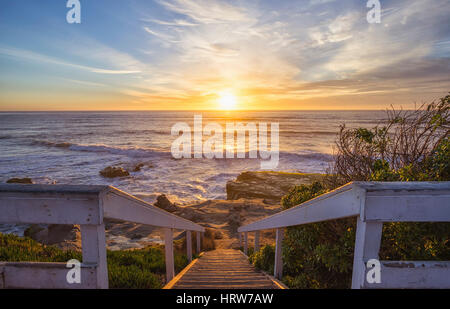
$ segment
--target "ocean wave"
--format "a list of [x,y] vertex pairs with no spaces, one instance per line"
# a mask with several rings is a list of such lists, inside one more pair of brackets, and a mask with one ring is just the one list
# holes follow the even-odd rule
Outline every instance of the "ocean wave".
[[[73,151],[100,153],[106,153],[116,155],[122,155],[134,158],[159,157],[172,157],[170,151],[165,151],[147,148],[135,147],[128,147],[110,146],[102,144],[79,144],[67,142],[54,142],[43,140],[34,140],[33,144],[49,147],[53,147],[65,149]],[[289,160],[308,160],[325,161],[327,162],[332,160],[333,156],[330,154],[312,151],[293,152],[287,151],[280,151],[279,154],[280,159],[285,158]],[[249,152],[245,151],[245,159],[249,159]],[[229,160],[227,159],[224,151],[223,159],[214,159],[217,160]],[[194,151],[190,156],[194,157]],[[254,160],[261,160],[259,157]]]
[[137,129],[136,130],[130,129],[126,129],[124,130],[120,130],[112,131],[112,134],[122,135],[129,135],[144,134],[148,134],[167,135],[171,135],[171,134],[170,130],[154,129],[145,129],[141,130]]
[[305,135],[303,134],[322,135],[335,135],[339,132],[337,130],[333,131],[306,131],[288,130],[280,130],[280,134],[298,134]]
[[145,148],[137,147],[128,147],[110,146],[102,144],[79,144],[67,142],[54,142],[42,140],[35,140],[32,144],[45,146],[50,147],[62,148],[73,151],[87,152],[100,153],[107,153],[117,155],[123,155],[136,158],[148,157],[152,157],[156,155],[170,155],[170,152],[159,151],[154,149]]
[[332,161],[334,157],[332,154],[317,152],[298,153],[288,152],[280,152],[280,159],[287,158],[291,160],[299,159],[302,160],[311,160],[328,162]]

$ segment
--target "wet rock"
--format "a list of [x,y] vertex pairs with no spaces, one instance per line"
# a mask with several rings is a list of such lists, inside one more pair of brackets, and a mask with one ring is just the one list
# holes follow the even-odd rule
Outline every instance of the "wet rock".
[[12,178],[6,181],[8,182],[5,183],[10,183],[27,184],[33,184],[33,182],[31,178],[26,177],[24,178]]
[[81,249],[81,240],[80,227],[77,225],[60,225],[52,224],[48,225],[40,224],[33,224],[25,230],[24,235],[33,239],[34,240],[46,245],[55,245],[63,249],[72,249],[77,250]]
[[114,167],[110,166],[108,167],[107,167],[101,171],[100,170],[100,175],[102,175],[104,177],[108,178],[125,177],[130,175],[129,172],[121,167]]
[[130,238],[134,240],[136,239],[140,239],[145,237],[146,236],[140,233],[134,233],[130,235]]
[[29,237],[37,241],[40,241],[44,235],[45,235],[49,232],[47,231],[48,225],[42,224],[31,224],[24,232],[24,236]]
[[282,197],[287,194],[292,187],[303,184],[309,184],[315,181],[322,179],[323,175],[319,174],[289,173],[275,172],[243,172],[235,180],[227,182],[226,188],[227,194],[227,200],[248,199],[264,199],[264,202],[268,204],[276,204],[280,202]]
[[165,194],[163,194],[157,197],[157,201],[154,205],[160,208],[169,212],[174,212],[178,210],[178,207],[167,198]]
[[144,163],[140,163],[136,165],[135,165],[133,169],[133,172],[137,172],[141,171],[141,170],[145,165]]

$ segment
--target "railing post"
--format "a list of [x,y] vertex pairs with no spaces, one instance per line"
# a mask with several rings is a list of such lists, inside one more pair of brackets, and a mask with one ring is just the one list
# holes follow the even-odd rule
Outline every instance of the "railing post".
[[366,262],[371,259],[378,259],[378,255],[381,242],[382,230],[383,222],[365,222],[361,220],[360,215],[357,218],[357,226],[355,243],[354,256],[352,279],[352,289],[359,289],[364,287],[365,280]]
[[174,269],[174,265],[173,244],[173,229],[169,228],[164,228],[165,236],[164,241],[165,239],[165,252],[166,270],[166,274],[167,282],[168,282],[173,279],[175,273]]
[[248,253],[248,232],[244,232],[244,254],[247,255]]
[[282,243],[284,235],[284,228],[277,228],[276,231],[276,243],[275,254],[274,273],[274,277],[281,280],[282,276],[283,265],[282,256]]
[[108,289],[108,275],[106,253],[105,228],[103,223],[99,225],[80,225],[82,241],[82,259],[83,264],[96,264],[96,288],[101,289]]
[[197,254],[199,254],[201,249],[201,232],[199,231],[196,232],[197,248]]
[[187,255],[188,261],[191,262],[192,260],[192,236],[191,231],[186,231],[186,239]]
[[259,252],[260,248],[260,242],[259,244],[260,235],[260,231],[258,230],[259,231],[255,231],[254,246],[254,250],[255,252]]

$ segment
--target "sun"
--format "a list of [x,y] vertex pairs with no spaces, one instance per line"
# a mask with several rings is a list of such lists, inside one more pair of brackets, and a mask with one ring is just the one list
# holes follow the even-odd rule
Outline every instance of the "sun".
[[236,96],[231,93],[227,92],[225,93],[221,93],[218,100],[219,106],[221,110],[232,110],[236,107],[237,103],[237,101]]

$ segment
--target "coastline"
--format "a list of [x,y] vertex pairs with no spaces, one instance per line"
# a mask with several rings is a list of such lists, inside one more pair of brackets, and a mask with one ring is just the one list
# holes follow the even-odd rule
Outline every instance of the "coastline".
[[[306,184],[322,179],[323,174],[262,171],[246,172],[241,172],[235,180],[228,181],[226,185],[227,193],[227,199],[215,199],[197,202],[193,202],[179,205],[171,202],[164,196],[164,205],[155,204],[155,205],[201,225],[212,231],[217,248],[238,248],[237,228],[241,225],[250,223],[281,211],[280,201],[282,196],[286,194],[290,188],[296,185]],[[140,249],[150,245],[162,244],[164,233],[162,229],[146,225],[115,220],[105,220],[107,248],[114,251],[119,250]],[[21,226],[22,229],[27,228],[25,234],[36,240],[45,244],[54,244],[63,249],[72,249],[79,250],[81,246],[81,238],[77,227],[63,229],[58,227],[35,226],[31,227]],[[273,242],[274,234],[271,230],[261,234],[261,244]],[[180,239],[184,237],[184,231],[177,231],[174,235],[174,239]],[[10,226],[14,234],[22,236],[18,227]]]

